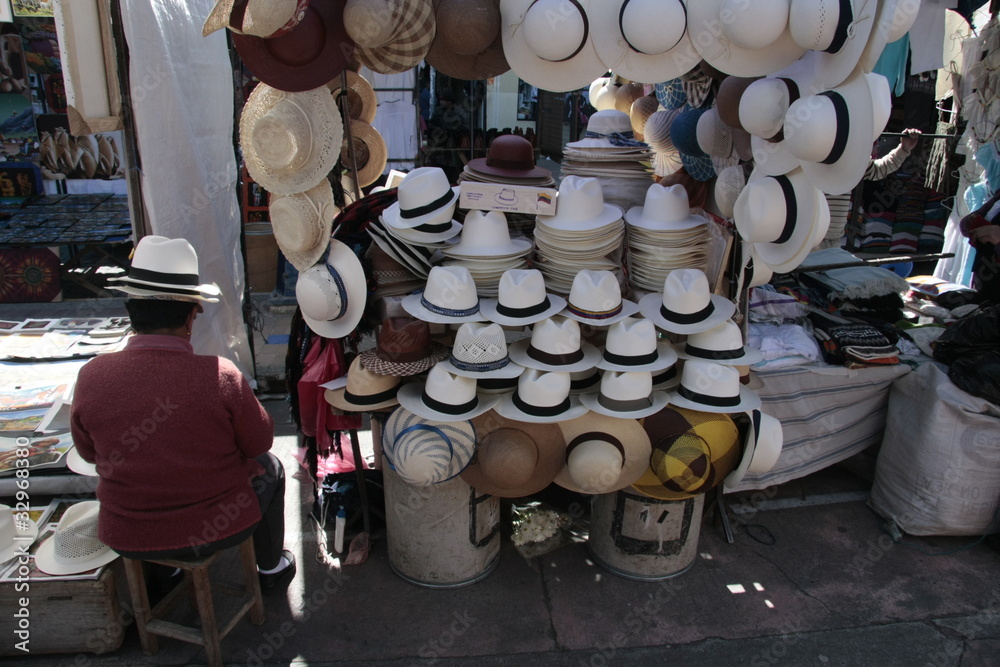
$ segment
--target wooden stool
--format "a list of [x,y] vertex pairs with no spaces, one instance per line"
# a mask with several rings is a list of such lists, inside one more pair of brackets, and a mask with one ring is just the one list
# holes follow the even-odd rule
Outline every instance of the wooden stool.
[[[208,663],[211,667],[222,667],[220,641],[249,610],[251,623],[261,625],[264,621],[264,611],[252,537],[248,537],[239,547],[244,581],[242,587],[216,583],[214,589],[239,597],[239,607],[229,620],[221,624],[217,620],[212,596],[213,586],[209,577],[209,568],[225,550],[194,560],[147,559],[147,561],[123,558],[128,585],[133,603],[135,617],[143,650],[147,656],[158,652],[158,635],[204,646]],[[183,570],[184,581],[167,594],[154,608],[150,608],[143,570],[143,561]],[[161,618],[192,585],[201,628],[182,625]]]

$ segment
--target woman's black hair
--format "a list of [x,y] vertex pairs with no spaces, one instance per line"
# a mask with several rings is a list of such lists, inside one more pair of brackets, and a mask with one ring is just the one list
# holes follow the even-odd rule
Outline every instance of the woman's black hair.
[[125,304],[132,326],[136,333],[141,334],[162,330],[176,329],[184,325],[192,310],[197,308],[197,304],[189,301],[174,300],[128,299]]

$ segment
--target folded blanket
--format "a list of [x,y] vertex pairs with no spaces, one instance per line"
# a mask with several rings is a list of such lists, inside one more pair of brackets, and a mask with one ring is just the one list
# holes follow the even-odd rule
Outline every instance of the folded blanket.
[[[831,291],[831,298],[850,299],[864,299],[883,295],[905,293],[910,289],[906,281],[891,270],[874,266],[858,266],[806,273]],[[811,252],[802,263],[803,267],[860,261],[853,254],[838,248],[831,248]]]

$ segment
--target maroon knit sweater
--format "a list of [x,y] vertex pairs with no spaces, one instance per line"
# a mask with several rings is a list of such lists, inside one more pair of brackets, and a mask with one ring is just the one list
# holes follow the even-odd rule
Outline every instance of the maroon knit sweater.
[[136,335],[121,352],[95,357],[80,370],[73,398],[71,424],[75,446],[84,460],[97,464],[99,475],[97,494],[100,501],[99,538],[113,548],[134,551],[175,549],[215,541],[242,531],[260,520],[259,506],[249,480],[263,469],[253,458],[269,451],[273,441],[273,422],[236,366],[224,358],[195,355],[189,343],[175,336]]

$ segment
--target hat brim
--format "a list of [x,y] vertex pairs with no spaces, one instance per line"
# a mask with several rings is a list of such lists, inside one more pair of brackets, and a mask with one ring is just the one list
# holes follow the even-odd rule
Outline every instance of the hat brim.
[[677,361],[679,356],[670,343],[666,341],[658,341],[656,347],[657,357],[655,361],[649,363],[636,365],[631,365],[609,362],[603,356],[597,365],[598,369],[602,370],[626,372],[633,371],[647,371],[651,372],[664,371],[674,365]]
[[135,281],[126,276],[118,278],[109,278],[108,283],[115,279],[121,283],[117,285],[108,284],[107,289],[117,290],[138,298],[152,298],[173,300],[196,301],[211,303],[217,303],[222,292],[215,284],[204,284],[192,289],[191,293],[174,291],[180,289],[173,286],[162,285],[163,289],[157,289],[156,285],[140,281]]
[[624,419],[592,412],[576,419],[560,422],[559,427],[566,442],[570,443],[579,437],[589,433],[605,433],[613,436],[623,445],[625,452],[622,470],[616,482],[600,489],[585,489],[573,480],[568,467],[564,465],[553,481],[560,486],[577,493],[588,494],[610,493],[626,488],[635,482],[649,466],[651,447],[650,439],[640,423],[634,419]]
[[552,173],[543,167],[535,166],[528,170],[521,170],[504,168],[488,165],[489,157],[472,159],[467,163],[466,167],[479,174],[496,176],[505,178],[520,179],[536,179],[540,178],[551,177]]
[[513,403],[514,392],[501,394],[501,400],[494,408],[498,414],[508,419],[530,423],[555,423],[579,417],[587,413],[589,409],[581,403],[578,395],[570,394],[569,399],[569,407],[564,411],[556,415],[549,415],[541,416],[528,413],[523,411]]
[[413,483],[405,473],[405,464],[402,471],[397,465],[403,462],[397,460],[394,444],[396,439],[404,430],[419,424],[433,427],[443,432],[453,443],[453,454],[443,478],[433,483],[440,483],[456,477],[467,468],[475,453],[476,434],[471,421],[440,422],[426,419],[404,408],[398,408],[387,418],[382,435],[382,451],[391,466],[407,483]]
[[740,77],[763,76],[784,68],[800,58],[807,51],[794,42],[787,24],[784,30],[775,41],[761,49],[747,49],[731,42],[720,29],[722,7],[724,0],[699,0],[687,3],[688,17],[688,33],[695,49],[712,67],[727,74]]
[[[869,8],[864,8],[859,17],[855,17],[850,26],[847,41],[837,53],[829,53],[822,51],[815,51],[817,83],[823,88],[828,89],[835,88],[848,79],[857,66],[864,51],[872,32],[877,11],[873,11]],[[860,2],[851,4],[866,4]]]
[[76,574],[99,568],[117,559],[119,555],[109,547],[104,551],[88,558],[71,563],[57,561],[55,555],[55,534],[40,543],[35,554],[35,565],[41,571],[50,575],[65,575]]
[[465,238],[455,245],[441,250],[442,254],[447,257],[472,261],[476,259],[488,259],[521,255],[525,255],[531,252],[533,245],[530,240],[523,238],[512,238],[508,243],[488,246],[477,245],[473,242],[466,242]]
[[669,395],[663,391],[653,391],[650,396],[650,405],[637,410],[627,411],[616,411],[606,407],[600,403],[601,393],[587,393],[580,396],[581,402],[591,411],[610,417],[625,419],[640,419],[654,414],[665,408],[669,401]]
[[482,299],[480,303],[480,311],[488,321],[505,326],[518,327],[538,323],[559,313],[566,307],[566,298],[557,295],[546,293],[550,305],[546,310],[536,314],[521,318],[511,317],[500,314],[497,310],[499,303],[499,298]]
[[[368,158],[366,162],[358,167],[357,183],[359,187],[366,187],[376,182],[385,170],[388,159],[388,151],[386,143],[379,131],[371,124],[362,120],[351,120],[350,125],[351,137],[353,141],[361,141],[367,148]],[[346,144],[342,150],[342,161],[349,168],[351,167],[349,150]]]
[[624,214],[621,208],[612,204],[605,203],[601,212],[593,218],[585,220],[576,220],[561,218],[557,215],[553,216],[537,216],[537,223],[554,230],[576,232],[584,232],[606,226],[623,219]]
[[745,386],[740,385],[739,392],[739,402],[732,406],[715,406],[701,403],[687,399],[675,391],[669,394],[669,405],[702,412],[721,414],[732,414],[760,408],[761,400],[757,393]]
[[436,410],[428,406],[423,402],[422,397],[424,382],[415,382],[401,386],[397,396],[400,405],[411,412],[424,418],[436,421],[447,422],[465,421],[480,415],[493,408],[499,400],[498,396],[477,394],[477,404],[474,408],[461,413],[453,414]]
[[295,250],[290,247],[287,238],[284,233],[284,225],[275,223],[275,217],[270,210],[270,206],[286,196],[282,195],[272,195],[269,204],[269,210],[272,224],[271,226],[275,241],[285,258],[300,272],[305,271],[316,263],[327,249],[332,230],[333,220],[339,211],[335,204],[332,187],[328,181],[324,179],[316,186],[299,196],[308,196],[317,211],[322,212],[330,212],[319,220],[319,229],[315,236],[322,240],[311,248],[304,250]]
[[[67,466],[72,472],[85,476],[95,477],[98,476],[97,468],[96,464],[85,461],[81,456],[75,446],[67,452],[65,461]],[[2,561],[2,556],[0,556],[0,561]]]
[[558,314],[566,318],[574,320],[580,323],[596,327],[606,327],[619,322],[632,316],[639,312],[639,308],[638,304],[632,301],[623,299],[621,305],[621,311],[613,317],[605,318],[590,318],[571,312],[568,304],[566,310]]
[[580,361],[567,365],[552,365],[539,362],[529,356],[528,352],[531,342],[530,337],[513,342],[509,347],[509,355],[514,362],[524,367],[551,372],[565,372],[569,373],[585,371],[596,367],[600,357],[600,352],[594,345],[582,340],[580,349],[583,355]]
[[704,226],[708,224],[708,219],[702,216],[694,215],[690,215],[681,220],[666,222],[643,217],[645,206],[638,206],[629,209],[625,214],[624,219],[629,226],[635,227],[651,231],[681,231],[693,229],[699,226]]
[[353,251],[345,244],[335,239],[331,239],[327,264],[337,269],[345,288],[348,304],[346,311],[340,318],[330,321],[315,320],[302,312],[302,318],[313,332],[325,338],[340,338],[350,333],[356,328],[364,313],[367,301],[367,280],[362,264]]
[[408,295],[402,299],[401,305],[405,311],[417,319],[430,323],[439,323],[443,324],[454,323],[476,322],[485,321],[486,319],[478,309],[473,315],[455,317],[438,314],[428,309],[422,305],[422,293]]
[[448,356],[449,352],[448,347],[432,340],[430,353],[424,358],[410,362],[393,362],[379,358],[375,349],[365,351],[360,354],[361,364],[366,370],[379,375],[387,375],[405,377],[416,375],[425,372]]
[[478,372],[462,369],[455,366],[450,359],[445,359],[438,363],[442,368],[455,375],[477,379],[510,379],[517,378],[522,374],[525,368],[511,361],[501,368],[488,371]]
[[431,233],[418,231],[410,228],[398,228],[386,223],[386,231],[390,234],[404,241],[419,245],[426,244],[437,244],[446,242],[459,236],[463,228],[463,224],[451,219],[449,229],[443,232]]
[[755,135],[750,135],[751,150],[755,168],[759,168],[764,174],[772,176],[783,175],[788,173],[802,164],[791,152],[784,141],[772,142]]
[[747,474],[761,474],[771,471],[777,463],[783,448],[783,430],[780,420],[766,413],[761,413],[759,433],[755,435],[755,447],[746,471]]
[[346,387],[335,390],[325,390],[324,397],[328,404],[343,411],[354,412],[362,412],[380,410],[398,405],[399,403],[397,397],[393,397],[379,402],[359,404],[349,401],[346,396]]
[[14,530],[11,543],[0,548],[0,565],[4,564],[12,559],[20,553],[18,548],[19,542],[29,546],[37,537],[39,532],[39,528],[36,522],[28,518],[26,524],[16,521],[13,522]]
[[873,25],[866,44],[858,60],[859,64],[865,72],[872,72],[887,43],[892,24],[895,17],[897,0],[880,0],[878,6]]
[[430,223],[443,222],[447,220],[451,220],[454,215],[460,192],[460,186],[451,187],[452,194],[445,204],[431,212],[412,218],[403,218],[401,214],[400,205],[398,200],[386,207],[381,215],[386,225],[391,226],[395,229],[413,228]]
[[[350,106],[351,118],[369,124],[373,123],[376,116],[378,103],[377,96],[371,84],[359,74],[350,70],[346,70],[346,82],[348,91],[355,93],[360,99],[360,110]],[[343,89],[341,78],[337,76],[326,84],[335,100]]]
[[[697,66],[701,59],[693,48],[686,25],[682,36],[670,50],[657,54],[646,54],[633,49],[620,31],[620,16],[625,0],[600,0],[592,3],[588,10],[593,26],[593,41],[598,54],[609,69],[624,78],[636,83],[655,84],[681,76]],[[665,20],[661,17],[651,17],[650,21]],[[682,8],[687,4],[697,3],[679,3]]]
[[[771,268],[773,272],[786,273],[799,265],[825,234],[829,226],[829,208],[824,195],[801,170],[796,170],[786,175],[792,184],[798,211],[798,220],[790,238],[785,243],[754,243],[753,248],[766,265]],[[760,179],[751,174],[748,184]]]
[[704,320],[690,324],[681,324],[666,319],[661,312],[663,295],[659,292],[653,292],[642,297],[639,302],[640,311],[643,316],[652,321],[659,328],[672,333],[683,334],[699,333],[710,329],[730,319],[735,312],[735,304],[724,297],[714,294],[710,295],[710,299],[714,307],[713,312]]

